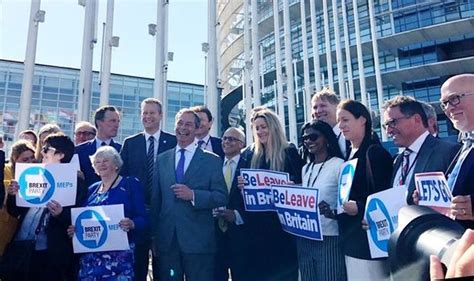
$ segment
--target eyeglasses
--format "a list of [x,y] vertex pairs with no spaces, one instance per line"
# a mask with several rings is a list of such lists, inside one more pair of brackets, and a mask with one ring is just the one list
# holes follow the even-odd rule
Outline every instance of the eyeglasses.
[[223,136],[222,139],[222,141],[237,142],[235,141],[243,142],[239,139],[231,136]]
[[303,135],[302,137],[303,141],[309,141],[307,140],[313,141],[313,142],[318,140],[318,138],[322,135],[316,134],[310,134],[306,135]]
[[460,104],[461,98],[466,96],[473,95],[474,95],[474,93],[464,93],[462,94],[454,94],[450,96],[445,100],[440,100],[440,106],[443,111],[446,111],[449,103],[451,106],[455,106],[459,104]]
[[404,117],[395,118],[391,120],[387,121],[382,124],[382,126],[385,130],[390,127],[391,128],[395,128],[398,124],[400,120],[404,119],[408,119],[412,117],[413,116],[402,116]]
[[54,154],[56,151],[57,150],[53,147],[49,146],[43,146],[41,149],[41,153],[42,151],[45,155],[46,154],[51,150],[52,150]]
[[75,132],[75,135],[79,135],[90,136],[94,135],[95,137],[95,133],[94,132],[84,131],[79,131]]

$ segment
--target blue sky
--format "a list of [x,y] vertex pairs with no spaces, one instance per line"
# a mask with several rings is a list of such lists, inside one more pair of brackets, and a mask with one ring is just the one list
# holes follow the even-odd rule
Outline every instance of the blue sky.
[[[156,0],[115,0],[114,21],[114,36],[120,36],[120,46],[112,50],[112,73],[149,77],[154,78],[155,44],[155,38],[148,34],[148,24],[156,22]],[[174,52],[174,61],[169,64],[168,80],[204,84],[204,56],[201,50],[201,43],[207,41],[207,0],[170,0],[169,17],[169,51]],[[42,64],[55,65],[80,68],[84,17],[84,7],[78,5],[78,0],[42,0],[41,9],[46,11],[45,22],[40,24],[39,29],[36,62]],[[0,0],[0,58],[5,59],[23,61],[25,54],[29,12],[31,2],[26,0]],[[106,10],[106,0],[99,0],[98,41],[94,48],[94,70],[99,70],[102,32],[102,24],[105,20]]]

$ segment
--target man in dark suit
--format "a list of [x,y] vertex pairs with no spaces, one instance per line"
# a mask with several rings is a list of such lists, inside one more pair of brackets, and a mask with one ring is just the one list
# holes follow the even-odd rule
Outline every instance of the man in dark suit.
[[[141,118],[144,129],[144,131],[129,137],[125,139],[121,152],[120,152],[123,162],[121,173],[124,176],[133,176],[138,178],[144,187],[144,195],[146,208],[148,212],[151,210],[151,201],[153,186],[154,186],[153,177],[157,155],[176,146],[176,136],[160,130],[160,123],[162,119],[162,104],[158,99],[152,98],[147,98],[141,102]],[[143,238],[136,242],[135,249],[135,280],[146,280],[149,262],[149,251],[151,248],[151,238],[149,233],[146,233]],[[158,263],[156,259],[153,259],[153,278],[158,281]]]
[[5,158],[5,153],[3,150],[4,145],[3,140],[3,136],[0,136],[0,209],[3,207],[3,203],[6,195],[5,192],[5,188],[3,180],[4,180],[4,176]]
[[408,204],[413,204],[413,194],[415,190],[414,174],[418,173],[439,171],[446,172],[447,168],[459,149],[459,145],[455,143],[444,141],[436,138],[429,134],[427,117],[421,104],[412,97],[404,96],[396,96],[384,104],[384,127],[387,131],[387,135],[392,138],[394,142],[398,147],[403,148],[403,152],[396,157],[394,165],[394,173],[392,179],[392,186],[406,186],[408,191],[406,200]]
[[226,207],[219,208],[214,210],[216,217],[216,227],[217,245],[215,281],[225,281],[229,280],[229,268],[233,281],[245,281],[249,279],[246,276],[248,269],[247,263],[249,259],[247,257],[249,252],[245,227],[245,210],[242,195],[237,185],[237,177],[240,173],[240,167],[247,167],[246,160],[240,155],[240,151],[244,148],[245,140],[245,134],[239,129],[232,127],[224,132],[222,139],[222,147],[225,155],[223,169],[224,178],[229,192],[229,201]]
[[452,201],[451,214],[466,228],[474,228],[473,206],[474,198],[474,153],[472,148],[474,139],[474,74],[461,74],[450,78],[441,86],[441,106],[446,115],[453,123],[454,127],[460,131],[463,136],[463,146],[451,166],[448,178],[448,184],[452,191],[454,197]]
[[216,246],[214,220],[211,209],[226,205],[228,194],[222,171],[222,160],[216,155],[198,148],[195,143],[195,133],[200,124],[199,116],[192,109],[183,109],[176,115],[175,131],[177,142],[176,149],[166,151],[158,156],[157,174],[158,184],[154,191],[152,202],[152,231],[157,252],[160,258],[160,280],[182,280],[185,275],[187,280],[207,281],[213,280]]
[[78,154],[80,165],[80,169],[84,175],[86,186],[88,186],[100,180],[99,176],[95,172],[92,166],[89,156],[93,155],[100,146],[109,145],[113,147],[119,152],[121,148],[121,144],[114,142],[112,138],[116,136],[119,128],[120,120],[118,109],[113,106],[103,106],[95,111],[94,117],[95,125],[97,129],[97,134],[94,139],[76,146],[76,154]]
[[213,152],[222,158],[224,157],[224,153],[222,149],[222,142],[220,138],[210,136],[209,132],[212,126],[213,122],[213,117],[210,111],[207,107],[203,106],[196,106],[191,109],[199,116],[200,120],[200,126],[196,132],[195,140],[197,144],[201,149]]

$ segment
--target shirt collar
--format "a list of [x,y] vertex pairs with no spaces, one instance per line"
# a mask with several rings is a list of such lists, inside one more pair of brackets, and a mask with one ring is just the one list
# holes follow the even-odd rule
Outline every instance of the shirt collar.
[[198,147],[194,144],[196,143],[192,143],[187,146],[185,147],[180,147],[178,143],[176,146],[175,151],[176,154],[180,153],[180,149],[183,148],[188,152],[192,153],[193,155],[194,153],[197,148]]
[[108,145],[110,145],[111,141],[112,143],[112,138],[106,139],[107,140],[102,140],[97,137],[96,136],[95,140],[98,146],[101,146],[102,142],[104,142]]
[[418,153],[426,138],[428,137],[429,133],[430,132],[426,131],[418,137],[408,148],[412,151],[416,153]]
[[339,138],[340,134],[342,133],[338,125],[337,124],[332,128],[334,133],[336,136],[336,138]]
[[200,139],[196,138],[195,141],[196,145],[199,141],[200,140],[204,141],[205,145],[206,144],[208,143],[210,138],[210,134],[207,134],[204,138]]
[[157,132],[156,132],[152,135],[148,133],[145,130],[144,132],[145,138],[148,142],[149,137],[152,136],[154,137],[156,141],[158,141],[160,137],[161,131],[162,130],[157,130]]
[[226,165],[229,160],[233,160],[234,163],[238,163],[240,159],[240,154],[237,154],[237,155],[229,159],[230,158],[225,157],[225,160],[224,162]]

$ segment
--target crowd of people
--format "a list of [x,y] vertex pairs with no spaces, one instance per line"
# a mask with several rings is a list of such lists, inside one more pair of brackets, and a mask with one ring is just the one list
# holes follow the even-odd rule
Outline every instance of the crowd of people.
[[[286,141],[284,125],[271,109],[257,106],[251,113],[253,143],[245,144],[245,133],[237,128],[229,128],[219,137],[209,135],[214,120],[211,112],[204,106],[181,109],[176,115],[174,135],[160,129],[163,105],[156,98],[146,98],[141,105],[142,131],[125,139],[123,145],[115,141],[120,124],[120,114],[117,108],[110,106],[99,107],[94,114],[94,124],[82,121],[76,125],[73,140],[61,132],[61,128],[54,124],[46,124],[37,133],[31,130],[21,132],[11,149],[9,162],[5,165],[4,152],[0,150],[1,176],[3,180],[0,216],[0,265],[6,261],[14,241],[33,241],[31,255],[16,254],[23,264],[0,271],[0,280],[147,280],[150,261],[154,280],[227,281],[262,281],[321,280],[390,280],[389,261],[385,258],[371,259],[363,214],[368,196],[393,187],[405,187],[407,204],[418,204],[419,195],[415,187],[415,173],[444,171],[453,196],[449,214],[466,229],[474,228],[473,206],[474,186],[474,155],[471,151],[474,128],[474,74],[463,74],[449,78],[441,88],[440,104],[443,111],[460,133],[460,144],[439,139],[435,111],[432,106],[408,96],[396,96],[383,104],[383,128],[400,151],[393,158],[373,130],[372,116],[366,106],[355,100],[340,101],[336,93],[326,88],[313,94],[311,106],[313,119],[301,127],[301,148]],[[245,210],[242,192],[244,184],[239,170],[244,168],[261,169],[288,173],[291,183],[319,189],[318,209],[321,217],[322,241],[298,237],[283,230],[276,211],[252,212]],[[53,199],[44,207],[19,207],[15,201],[20,187],[15,178],[15,163],[70,163],[76,153],[79,163],[75,206],[64,207]],[[124,216],[118,225],[128,236],[129,250],[73,254],[72,239],[78,230],[71,218],[71,208],[109,205],[124,204]],[[337,213],[338,179],[343,162],[358,159],[348,200],[342,205],[343,213]],[[473,271],[459,269],[457,262],[473,266],[473,233],[467,231],[461,246],[472,255],[461,253],[452,261],[446,277],[469,275]],[[437,256],[432,258],[432,278],[444,278]]]

